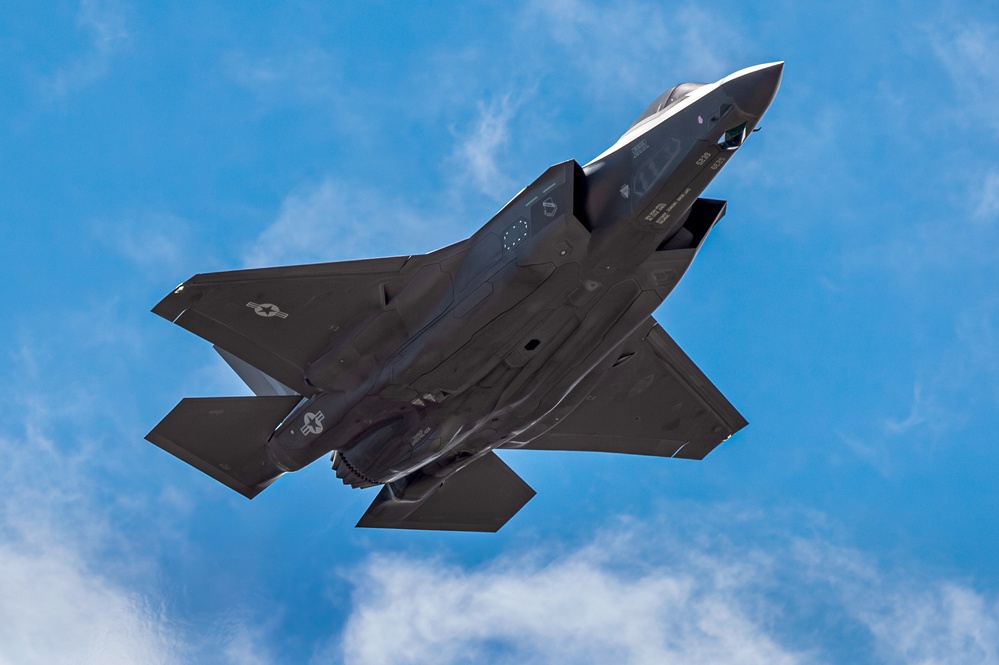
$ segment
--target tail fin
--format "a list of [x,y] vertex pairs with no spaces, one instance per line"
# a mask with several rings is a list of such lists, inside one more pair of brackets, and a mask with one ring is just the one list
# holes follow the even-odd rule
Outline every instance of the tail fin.
[[245,496],[252,499],[284,472],[271,461],[267,451],[267,441],[274,430],[302,398],[297,395],[287,396],[204,398],[185,398],[144,438]]

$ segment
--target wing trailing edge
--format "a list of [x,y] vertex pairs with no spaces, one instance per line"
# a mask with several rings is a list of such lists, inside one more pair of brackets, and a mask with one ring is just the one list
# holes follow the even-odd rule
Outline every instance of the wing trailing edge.
[[573,411],[560,423],[547,432],[525,444],[512,444],[510,448],[546,450],[608,452],[700,460],[721,443],[746,425],[747,421],[660,326],[651,318],[617,349],[618,359]]

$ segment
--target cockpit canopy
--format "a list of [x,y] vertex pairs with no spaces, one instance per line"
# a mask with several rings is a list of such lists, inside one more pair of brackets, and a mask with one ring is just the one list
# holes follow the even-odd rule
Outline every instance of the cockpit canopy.
[[675,86],[658,97],[632,124],[629,128],[630,129],[646,119],[679,101],[695,90],[707,84],[701,83],[688,82],[679,84]]

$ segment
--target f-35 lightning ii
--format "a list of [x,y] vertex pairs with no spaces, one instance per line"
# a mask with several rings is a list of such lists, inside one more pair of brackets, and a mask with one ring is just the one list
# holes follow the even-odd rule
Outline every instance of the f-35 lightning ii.
[[199,274],[174,289],[152,311],[212,343],[257,397],[184,398],[145,438],[245,496],[252,498],[284,473],[300,469],[330,452],[336,476],[353,488],[382,487],[357,526],[441,530],[498,531],[535,493],[495,454],[494,449],[601,451],[698,460],[748,423],[650,316],[679,281],[727,205],[724,201],[698,197],[751,134],[779,88],[783,62],[750,67],[711,84],[683,83],[657,97],[614,145],[584,167],[571,160],[551,167],[468,239],[424,255]]

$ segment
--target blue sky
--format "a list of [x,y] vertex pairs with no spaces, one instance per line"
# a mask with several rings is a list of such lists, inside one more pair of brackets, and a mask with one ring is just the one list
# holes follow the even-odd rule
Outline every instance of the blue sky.
[[[0,663],[604,663],[999,663],[999,451],[993,431],[999,412],[999,115],[999,5],[995,1],[867,4],[594,2],[586,0],[430,4],[289,2],[249,7],[216,3],[14,2],[0,6],[0,218],[4,232],[0,375]],[[247,394],[209,345],[148,312],[161,296],[195,272],[430,251],[468,235],[549,165],[572,157],[584,164],[612,143],[655,96],[680,81],[713,81],[744,66],[785,59],[783,86],[758,132],[707,193],[729,201],[729,211],[657,318],[751,423],[702,462],[585,454],[511,452],[503,456],[539,493],[498,535],[354,530],[374,492],[343,488],[322,460],[248,501],[141,440],[182,396]]]

